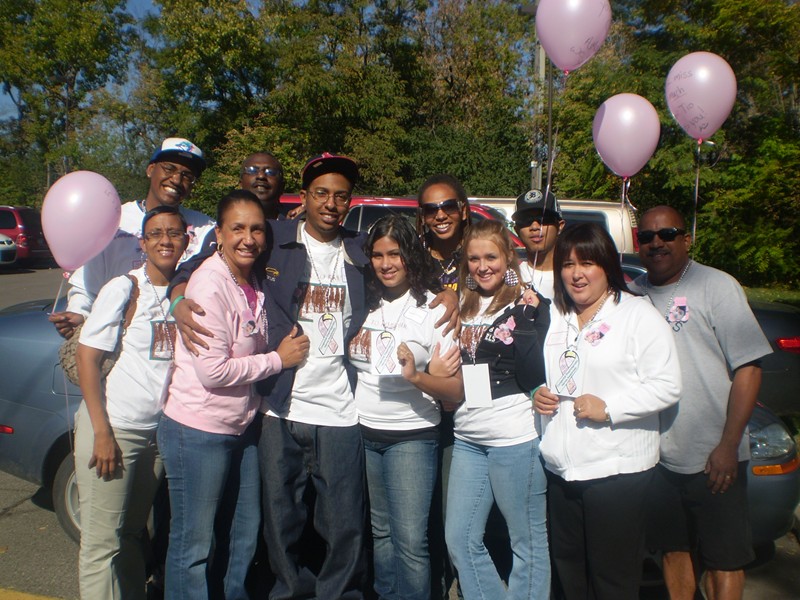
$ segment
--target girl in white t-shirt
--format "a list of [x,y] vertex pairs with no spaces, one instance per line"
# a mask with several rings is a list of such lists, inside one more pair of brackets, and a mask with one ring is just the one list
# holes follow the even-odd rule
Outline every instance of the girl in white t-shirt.
[[[366,454],[366,466],[374,550],[374,589],[382,599],[429,600],[431,580],[427,533],[432,496],[436,479],[440,413],[439,400],[452,406],[459,402],[463,392],[458,363],[458,351],[452,336],[443,334],[443,327],[434,326],[444,312],[443,306],[431,310],[428,305],[441,288],[430,263],[430,258],[420,244],[411,224],[401,216],[387,216],[375,223],[370,231],[365,250],[370,262],[366,277],[368,314],[364,324],[349,346],[351,363],[359,370],[355,398]],[[428,373],[426,367],[433,357],[450,359],[449,375],[435,376]]]
[[[76,417],[75,448],[75,470],[80,499],[81,523],[81,544],[79,558],[79,584],[82,598],[145,598],[145,564],[140,538],[164,470],[155,442],[160,410],[159,401],[173,356],[175,336],[166,293],[168,283],[188,243],[187,223],[175,207],[160,206],[144,214],[140,245],[147,258],[145,265],[110,281],[102,288],[82,329],[76,359],[83,399]],[[122,351],[104,383],[99,366],[104,354],[115,349],[121,336]],[[129,301],[136,307],[125,331],[120,331]]]
[[[546,480],[539,452],[539,442],[529,393],[544,381],[543,340],[549,324],[549,309],[544,299],[530,290],[524,292],[519,280],[519,268],[508,232],[500,222],[482,221],[471,227],[464,240],[464,254],[460,268],[462,369],[466,399],[455,412],[455,442],[448,486],[445,530],[448,550],[456,568],[464,597],[470,599],[548,599],[550,594],[550,564],[545,520],[546,506]],[[495,501],[508,526],[513,562],[507,585],[502,582],[495,565],[484,544],[484,534],[489,513]]]

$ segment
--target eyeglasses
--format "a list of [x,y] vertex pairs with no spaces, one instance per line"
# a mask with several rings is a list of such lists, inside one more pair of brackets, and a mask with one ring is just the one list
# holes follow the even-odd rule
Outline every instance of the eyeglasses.
[[449,199],[437,204],[429,203],[419,205],[424,217],[434,217],[440,210],[448,214],[454,214],[459,212],[461,208],[461,204],[459,200],[455,199]]
[[170,229],[166,230],[158,229],[154,229],[144,234],[143,237],[148,241],[160,241],[166,235],[170,240],[177,241],[183,238],[187,235],[184,231],[176,229]]
[[183,170],[179,171],[178,167],[169,163],[158,163],[167,178],[172,178],[177,172],[181,179],[186,181],[190,184],[194,184],[198,178],[191,171]]
[[665,242],[670,242],[675,240],[677,236],[685,234],[685,230],[674,227],[664,228],[656,231],[650,230],[641,230],[637,232],[637,239],[640,244],[648,244],[652,242],[656,235]]
[[338,192],[332,193],[328,190],[324,189],[317,189],[315,190],[309,190],[308,193],[314,198],[317,203],[322,204],[328,202],[331,197],[333,197],[335,204],[339,206],[346,206],[350,199],[350,194],[345,192]]
[[282,170],[270,167],[263,167],[254,165],[243,166],[242,171],[243,173],[249,175],[257,175],[261,173],[265,176],[270,177],[278,177],[283,175]]

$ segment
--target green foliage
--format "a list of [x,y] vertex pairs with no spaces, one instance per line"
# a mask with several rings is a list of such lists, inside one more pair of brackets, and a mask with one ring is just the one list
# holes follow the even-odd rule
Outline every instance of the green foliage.
[[[519,14],[516,4],[498,0],[270,0],[155,0],[156,12],[134,25],[123,0],[6,0],[0,4],[0,84],[15,113],[0,123],[0,189],[6,201],[36,205],[56,177],[75,168],[93,169],[111,178],[124,198],[142,197],[147,187],[142,174],[152,149],[166,136],[188,137],[206,151],[210,166],[196,186],[189,204],[212,215],[219,197],[237,184],[241,161],[252,152],[268,149],[283,161],[289,192],[299,189],[299,170],[308,158],[324,151],[347,153],[359,162],[363,175],[358,194],[413,195],[423,180],[439,171],[459,176],[470,194],[514,196],[529,187],[531,155],[540,158],[547,122],[541,117],[545,93],[532,73],[535,36],[532,18]],[[724,269],[751,285],[799,285],[800,249],[796,240],[800,215],[800,108],[798,104],[800,5],[782,0],[615,0],[613,29],[598,55],[567,78],[557,77],[553,113],[555,162],[550,176],[559,197],[619,199],[622,182],[603,165],[592,144],[591,127],[597,107],[614,94],[631,91],[649,99],[659,112],[663,132],[655,155],[632,180],[630,199],[640,210],[666,202],[692,217],[699,166],[696,258]],[[732,114],[710,143],[697,147],[670,116],[664,97],[664,78],[678,57],[701,49],[726,57],[737,75],[739,92]]]

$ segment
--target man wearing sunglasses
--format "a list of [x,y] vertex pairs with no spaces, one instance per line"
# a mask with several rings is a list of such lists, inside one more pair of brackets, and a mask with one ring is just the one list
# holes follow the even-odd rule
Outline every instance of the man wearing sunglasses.
[[646,212],[638,225],[639,255],[648,272],[636,279],[633,287],[647,294],[673,330],[680,358],[683,391],[679,404],[661,413],[660,461],[649,498],[648,548],[662,550],[665,580],[672,600],[694,599],[697,582],[690,551],[697,551],[707,569],[705,586],[707,597],[723,600],[743,597],[744,575],[742,567],[753,560],[745,485],[749,446],[745,432],[761,383],[760,359],[772,351],[757,322],[737,281],[726,273],[693,261],[689,255],[691,239],[682,216],[670,206],[658,206]]
[[556,197],[550,191],[545,195],[539,190],[531,190],[517,197],[513,217],[515,231],[526,248],[527,261],[520,263],[520,272],[523,281],[547,298],[552,299],[554,294],[553,251],[558,236],[565,226]]
[[181,206],[206,166],[203,151],[190,141],[182,138],[166,138],[154,151],[146,169],[149,185],[147,194],[144,199],[126,203],[122,205],[119,229],[115,237],[102,252],[73,273],[69,280],[70,286],[67,310],[51,314],[49,319],[63,337],[69,338],[89,313],[99,290],[110,280],[142,265],[144,258],[139,243],[142,219],[146,212],[158,206],[177,206],[188,225],[189,243],[183,258],[189,257],[199,250],[206,233],[213,231],[214,221],[204,214]]
[[284,175],[282,165],[276,157],[267,152],[259,152],[249,155],[243,162],[240,173],[239,187],[253,193],[259,200],[264,208],[267,219],[277,219],[279,215],[280,199],[284,189]]

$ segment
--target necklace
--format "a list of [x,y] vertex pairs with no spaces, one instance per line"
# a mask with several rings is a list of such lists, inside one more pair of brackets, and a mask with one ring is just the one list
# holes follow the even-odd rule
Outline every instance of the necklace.
[[434,257],[439,264],[443,274],[448,275],[454,272],[455,268],[455,256],[451,256],[450,261],[445,265],[443,259],[438,258]]
[[578,340],[582,331],[592,324],[597,317],[604,306],[611,293],[607,292],[603,299],[588,321],[586,321],[581,327],[579,324],[579,318],[576,312],[576,325],[573,326],[571,322],[571,316],[568,322],[568,327],[575,330],[576,334],[572,345],[573,348],[577,346]]
[[[665,320],[670,324],[669,316],[672,305],[679,287],[693,260],[689,259],[674,287],[671,295],[667,303],[664,315]],[[650,287],[649,274],[646,280],[646,292],[652,303],[653,299],[650,293]]]
[[145,264],[143,271],[145,280],[149,284],[158,303],[158,306],[161,313],[166,331],[166,337],[170,352],[170,360],[174,360],[174,344],[170,330],[168,317],[163,306],[163,301],[159,295],[147,272],[147,264]]
[[491,304],[492,297],[480,298],[480,309],[478,313],[468,321],[464,323],[465,326],[462,331],[463,336],[468,330],[472,336],[467,339],[467,352],[472,361],[473,365],[476,364],[477,347],[484,336],[490,325],[485,323],[486,316],[493,317],[495,313],[487,316],[486,312]]
[[[223,253],[219,251],[219,255],[226,267],[230,275],[233,282],[244,299],[245,305],[249,307],[247,296],[232,271]],[[268,343],[268,323],[265,304],[267,299],[265,297],[265,301],[262,305],[261,312],[262,330],[265,343]],[[257,282],[253,273],[251,271],[250,276],[250,284],[255,292]]]
[[384,314],[384,300],[385,299],[381,298],[380,307],[381,323],[384,331],[393,331],[397,326],[401,320],[407,309],[412,295],[409,289],[406,293],[406,298],[401,310],[395,322],[392,324],[387,325]]
[[312,275],[315,276],[319,285],[325,288],[324,296],[325,312],[328,313],[332,312],[332,308],[330,305],[330,297],[333,287],[333,283],[336,277],[343,252],[343,242],[339,238],[339,242],[333,268],[330,275],[328,284],[324,284],[315,263],[311,249],[311,242],[304,228],[301,231],[306,248],[306,253],[309,259],[312,271]]

